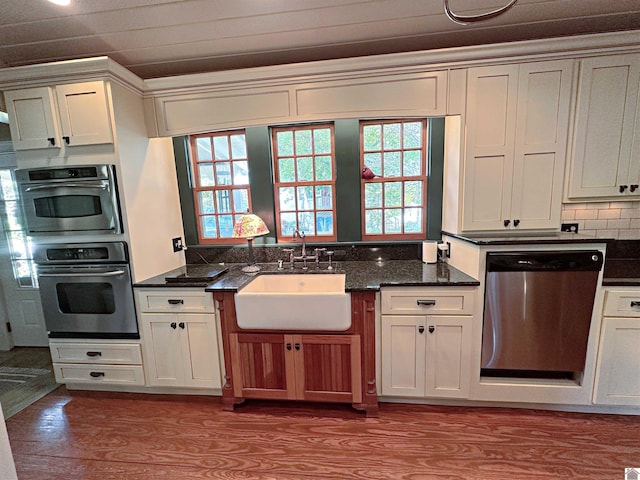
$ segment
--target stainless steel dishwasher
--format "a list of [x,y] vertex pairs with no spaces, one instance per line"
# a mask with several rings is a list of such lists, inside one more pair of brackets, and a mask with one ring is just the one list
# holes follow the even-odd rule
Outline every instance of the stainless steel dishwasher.
[[603,254],[599,251],[537,251],[533,252],[487,252],[484,315],[481,366],[482,376],[540,378],[577,378],[584,368],[591,320],[599,272],[603,264]]

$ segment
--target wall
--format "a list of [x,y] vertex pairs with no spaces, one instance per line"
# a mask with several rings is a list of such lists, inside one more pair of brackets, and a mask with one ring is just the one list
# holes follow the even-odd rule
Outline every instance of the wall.
[[629,201],[625,202],[608,202],[578,203],[564,204],[562,211],[562,223],[579,223],[579,234],[591,235],[599,238],[630,239],[640,239],[640,201]]

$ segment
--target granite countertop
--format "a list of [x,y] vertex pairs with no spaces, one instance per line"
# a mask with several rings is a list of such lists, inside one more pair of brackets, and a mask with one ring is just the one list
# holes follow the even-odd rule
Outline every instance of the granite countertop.
[[499,236],[477,235],[465,235],[450,233],[443,230],[442,234],[468,242],[478,246],[509,245],[566,244],[573,243],[606,243],[612,240],[607,238],[597,238],[592,236],[563,232],[552,234],[538,235],[534,236],[522,234],[522,235]]
[[[479,286],[479,281],[444,263],[432,264],[425,264],[418,260],[388,260],[386,261],[346,261],[336,263],[334,273],[346,273],[346,291],[376,290],[384,286]],[[243,273],[240,269],[246,264],[229,264],[199,265],[187,265],[135,284],[136,287],[166,287],[171,288],[194,287],[203,288],[207,291],[237,291],[252,280],[256,275]],[[261,274],[297,273],[306,274],[328,274],[325,263],[319,272],[312,266],[306,272],[297,266],[293,271],[287,268],[279,272],[276,263],[261,264]],[[207,272],[214,272],[216,276],[205,280]]]

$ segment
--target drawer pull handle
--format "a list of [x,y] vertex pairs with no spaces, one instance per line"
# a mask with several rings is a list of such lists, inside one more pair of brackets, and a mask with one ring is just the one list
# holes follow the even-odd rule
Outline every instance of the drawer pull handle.
[[106,376],[104,372],[90,372],[90,376],[94,378],[98,378]]
[[89,357],[99,357],[101,356],[101,352],[99,351],[89,351],[85,354]]
[[168,299],[168,303],[172,305],[175,305],[184,304],[184,300],[182,299]]
[[632,308],[636,307],[640,307],[640,301],[631,301],[630,303],[630,307]]
[[436,305],[436,300],[434,299],[429,299],[425,300],[417,300],[417,305],[420,306],[432,306]]

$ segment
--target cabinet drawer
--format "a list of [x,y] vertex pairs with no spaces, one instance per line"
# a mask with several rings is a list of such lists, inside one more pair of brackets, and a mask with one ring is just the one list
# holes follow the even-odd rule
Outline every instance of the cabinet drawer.
[[381,290],[381,308],[382,314],[408,314],[412,315],[421,314],[473,314],[473,309],[475,290],[443,287],[435,289],[417,287],[415,288],[385,288]]
[[53,362],[96,364],[117,364],[140,365],[142,360],[140,344],[135,344],[81,343],[62,343],[50,342],[50,349]]
[[605,297],[604,316],[629,317],[640,317],[640,289],[638,290],[621,290],[607,291]]
[[54,363],[53,367],[56,380],[59,383],[80,383],[103,384],[140,385],[144,385],[144,375],[142,365],[89,365]]
[[138,306],[140,312],[191,313],[214,312],[213,294],[207,292],[190,289],[174,290],[156,289],[154,290],[137,290],[136,294]]

